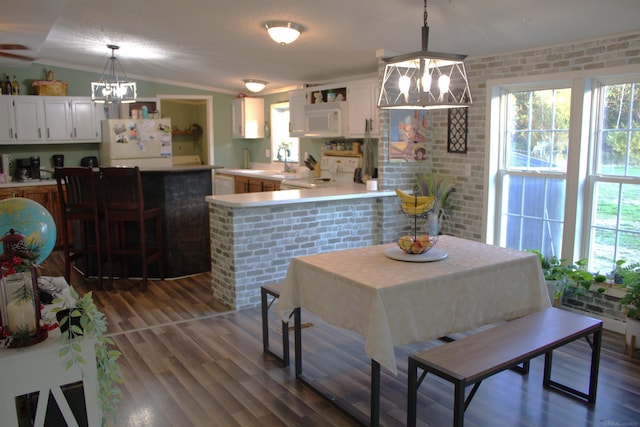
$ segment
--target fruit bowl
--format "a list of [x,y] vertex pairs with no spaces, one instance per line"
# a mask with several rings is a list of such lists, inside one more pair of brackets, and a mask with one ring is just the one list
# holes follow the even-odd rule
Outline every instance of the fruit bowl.
[[438,239],[438,236],[421,235],[415,236],[405,235],[400,238],[397,243],[400,249],[407,254],[414,255],[421,254],[425,253],[435,246]]

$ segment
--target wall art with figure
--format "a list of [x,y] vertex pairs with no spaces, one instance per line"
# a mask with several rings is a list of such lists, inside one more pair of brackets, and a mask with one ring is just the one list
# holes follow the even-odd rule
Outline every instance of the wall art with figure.
[[391,110],[390,123],[389,150],[389,162],[403,162],[426,161],[426,156],[427,136],[426,111],[420,110]]

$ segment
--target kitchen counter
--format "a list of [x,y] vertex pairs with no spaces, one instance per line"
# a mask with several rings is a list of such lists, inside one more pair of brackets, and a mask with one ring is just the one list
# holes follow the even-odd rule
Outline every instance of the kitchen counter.
[[367,191],[365,184],[353,183],[338,183],[334,185],[310,189],[288,190],[235,194],[229,195],[209,196],[205,199],[210,203],[235,208],[240,208],[285,205],[325,201],[349,200],[395,196],[395,191]]
[[269,179],[274,180],[281,181],[285,179],[294,179],[302,177],[298,173],[292,172],[287,172],[274,170],[252,169],[225,169],[223,168],[217,171],[217,173],[221,174],[242,176],[254,178]]
[[0,184],[0,188],[24,187],[39,186],[56,185],[56,180],[52,179],[44,179],[40,180],[15,181],[2,184]]
[[298,190],[288,190],[213,196],[206,197],[209,207],[212,295],[223,303],[236,309],[255,307],[260,304],[260,285],[278,282],[284,278],[290,259],[294,257],[344,249],[356,248],[395,241],[398,235],[394,230],[388,233],[382,228],[386,223],[391,229],[397,224],[406,224],[406,218],[402,215],[395,191],[366,191],[366,185],[350,182],[342,182],[330,186]]

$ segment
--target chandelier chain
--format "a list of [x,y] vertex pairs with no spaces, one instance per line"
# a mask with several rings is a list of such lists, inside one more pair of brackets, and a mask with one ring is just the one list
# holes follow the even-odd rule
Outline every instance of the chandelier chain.
[[427,26],[428,13],[427,10],[427,0],[424,0],[424,25]]

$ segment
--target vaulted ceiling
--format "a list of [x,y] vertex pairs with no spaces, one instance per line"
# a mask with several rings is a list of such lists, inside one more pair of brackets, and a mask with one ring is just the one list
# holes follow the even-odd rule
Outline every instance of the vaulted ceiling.
[[[386,55],[420,51],[424,2],[419,0],[51,0],[20,0],[2,8],[0,16],[0,44],[23,44],[27,50],[4,50],[0,52],[32,58],[0,57],[0,66],[20,66],[37,63],[101,72],[110,53],[106,46],[111,43],[122,46],[116,53],[129,77],[232,92],[245,91],[241,79],[251,78],[269,81],[266,92],[313,82],[324,82],[343,77],[375,73],[377,69],[376,51],[384,50]],[[476,57],[635,31],[640,29],[640,0],[430,0],[428,4],[429,50],[465,54]],[[290,45],[280,46],[269,39],[263,25],[267,20],[292,20],[304,26],[305,30],[297,41]]]

